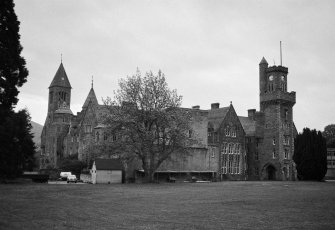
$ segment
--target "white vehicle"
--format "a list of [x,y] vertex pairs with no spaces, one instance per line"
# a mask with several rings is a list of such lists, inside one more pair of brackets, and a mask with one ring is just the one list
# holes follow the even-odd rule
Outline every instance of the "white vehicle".
[[77,180],[76,175],[69,175],[67,178],[67,183],[68,183],[72,182],[77,183]]
[[72,175],[72,173],[70,172],[62,172],[60,173],[60,177],[63,181],[67,180],[68,176]]

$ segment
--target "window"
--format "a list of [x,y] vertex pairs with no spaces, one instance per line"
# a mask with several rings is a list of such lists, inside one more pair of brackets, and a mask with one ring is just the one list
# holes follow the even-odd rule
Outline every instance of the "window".
[[100,133],[98,132],[96,132],[96,142],[99,142],[100,137]]
[[231,128],[227,127],[225,129],[225,136],[230,136],[230,129]]
[[289,136],[284,136],[283,143],[285,145],[289,145],[290,143],[290,141]]
[[289,118],[289,113],[288,109],[284,109],[284,118],[286,122]]
[[215,158],[215,152],[213,148],[211,148],[211,157],[214,158]]
[[219,137],[217,132],[214,132],[214,142],[218,142]]
[[276,139],[274,137],[272,142],[274,146],[275,144],[276,146]]
[[274,160],[276,157],[276,152],[274,148],[273,150],[273,154],[272,152],[273,158]]
[[92,131],[92,126],[90,125],[86,125],[85,128],[85,133],[91,133]]
[[49,94],[49,103],[50,105],[53,101],[53,92],[52,90]]
[[108,137],[106,132],[105,134],[104,132],[103,137],[103,139],[106,141]]
[[214,136],[213,138],[214,135],[212,134],[214,133],[214,129],[211,123],[209,123],[208,126],[208,143],[212,143],[213,141]]
[[286,148],[284,151],[284,159],[288,159],[289,156],[288,151]]
[[116,135],[113,135],[112,137],[112,141],[116,141],[117,139]]
[[259,175],[259,171],[258,167],[255,167],[254,169],[255,171],[255,175],[258,176]]
[[192,138],[192,130],[189,130],[188,133],[188,137],[191,138]]
[[231,135],[232,137],[236,137],[236,131],[233,127],[231,130]]
[[259,159],[259,155],[257,151],[255,153],[255,160],[258,160]]

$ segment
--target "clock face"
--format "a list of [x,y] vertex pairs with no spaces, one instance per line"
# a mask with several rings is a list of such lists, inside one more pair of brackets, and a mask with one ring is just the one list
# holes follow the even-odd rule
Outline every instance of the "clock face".
[[273,81],[274,76],[273,78],[272,74],[270,77],[269,75],[269,80],[272,81]]
[[284,81],[285,81],[285,76],[281,76],[281,80]]

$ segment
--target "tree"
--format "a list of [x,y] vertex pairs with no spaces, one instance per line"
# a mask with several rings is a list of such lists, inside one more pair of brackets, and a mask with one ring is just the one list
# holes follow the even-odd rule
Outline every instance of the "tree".
[[32,140],[30,117],[27,111],[23,110],[16,113],[12,110],[18,101],[17,97],[19,92],[18,87],[20,87],[27,81],[28,72],[25,66],[25,60],[21,56],[22,46],[20,45],[19,24],[20,24],[14,11],[14,5],[13,0],[2,0],[0,3],[0,140],[1,144],[0,151],[0,177],[3,181],[6,178],[14,178],[23,170],[31,168],[35,147]]
[[14,11],[14,5],[13,0],[2,0],[0,3],[0,109],[9,112],[18,101],[17,96],[19,92],[17,87],[20,87],[27,81],[28,71],[25,66],[26,63],[23,57],[21,57],[22,46],[20,45],[19,24],[20,24]]
[[84,162],[78,160],[78,155],[74,155],[61,159],[59,169],[61,169],[63,171],[68,171],[73,173],[74,174],[79,176],[82,170],[83,169],[85,168],[87,164]]
[[322,134],[324,138],[325,136],[327,143],[327,147],[330,148],[335,148],[335,124],[329,124],[331,125],[327,125],[324,129],[324,132]]
[[303,133],[299,133],[295,139],[294,146],[294,152],[293,159],[296,164],[297,171],[299,179],[304,180],[322,180],[327,172],[327,153],[326,140],[322,135],[320,131],[312,130],[312,131],[308,128],[304,128]]
[[156,76],[151,72],[146,73],[144,77],[142,77],[139,69],[134,76],[119,80],[119,88],[115,93],[115,99],[112,101],[109,97],[105,102],[109,112],[105,120],[106,129],[109,137],[104,146],[106,151],[120,157],[123,162],[130,162],[135,159],[140,160],[145,174],[146,182],[154,182],[154,173],[164,161],[170,158],[173,154],[182,155],[187,153],[189,144],[188,131],[191,130],[190,125],[190,115],[187,110],[179,108],[182,101],[182,97],[177,95],[176,90],[169,90],[164,74],[160,70]]
[[32,127],[30,123],[30,116],[26,110],[22,110],[16,113],[11,111],[8,116],[5,118],[5,122],[0,126],[0,138],[1,142],[0,159],[0,169],[2,180],[6,178],[14,178],[22,173],[23,170],[32,170],[34,166],[34,161],[35,145],[33,141],[33,136],[31,132]]

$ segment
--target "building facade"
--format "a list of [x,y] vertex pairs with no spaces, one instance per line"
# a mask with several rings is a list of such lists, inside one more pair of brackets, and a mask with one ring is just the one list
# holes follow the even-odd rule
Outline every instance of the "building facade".
[[[165,179],[172,176],[183,179],[187,177],[194,176],[206,180],[294,180],[296,176],[295,166],[292,159],[294,148],[294,138],[297,133],[293,120],[293,107],[296,101],[296,92],[288,92],[288,68],[281,66],[269,66],[264,57],[259,64],[260,110],[252,109],[248,110],[248,116],[238,116],[232,104],[225,107],[220,107],[219,103],[212,103],[210,109],[206,110],[200,109],[200,106],[194,106],[188,110],[192,112],[192,128],[189,132],[189,138],[195,138],[199,141],[197,145],[190,146],[190,154],[182,158],[173,155],[170,160],[164,162],[156,172],[157,179]],[[102,120],[104,115],[109,112],[104,105],[99,105],[93,88],[93,84],[80,112],[74,116],[70,108],[71,86],[62,62],[55,75],[49,88],[49,99],[48,112],[41,137],[41,157],[40,162],[41,168],[58,167],[60,159],[70,155],[76,154],[80,160],[88,162],[98,157],[108,158],[112,157],[93,149],[94,144],[103,140],[113,141],[113,137],[107,137]],[[127,165],[126,179],[135,180],[143,171],[140,164]]]

